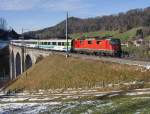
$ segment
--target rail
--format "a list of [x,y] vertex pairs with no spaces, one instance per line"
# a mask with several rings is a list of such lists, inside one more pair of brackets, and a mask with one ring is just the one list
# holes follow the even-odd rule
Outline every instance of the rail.
[[[75,53],[70,52],[72,53],[68,53],[69,55],[69,56],[82,58],[83,59],[87,59],[98,60],[111,62],[115,63],[124,64],[136,66],[142,67],[147,69],[150,70],[150,61],[144,61],[134,60],[127,58],[120,58],[105,56],[106,57],[102,56],[88,55],[85,54]],[[65,56],[66,54],[66,52],[60,51],[56,51],[48,49],[37,48],[29,47],[25,47],[28,49],[32,49],[36,50],[45,51],[46,53],[53,54],[60,54]],[[20,46],[18,46],[10,44],[10,45],[18,47],[22,47]]]

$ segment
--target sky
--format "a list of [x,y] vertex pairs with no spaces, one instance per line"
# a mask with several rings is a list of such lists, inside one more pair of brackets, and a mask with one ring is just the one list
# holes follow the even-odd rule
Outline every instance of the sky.
[[150,6],[150,0],[0,0],[0,17],[2,17],[6,19],[8,24],[8,28],[11,27],[17,31],[19,33],[21,33],[21,29],[24,28],[24,32],[42,29],[44,28],[53,26],[57,24],[66,18],[66,13],[68,10],[70,18],[72,16],[82,18],[87,18],[101,16],[105,15],[116,14],[120,12],[125,12],[131,9],[140,8],[145,8]]

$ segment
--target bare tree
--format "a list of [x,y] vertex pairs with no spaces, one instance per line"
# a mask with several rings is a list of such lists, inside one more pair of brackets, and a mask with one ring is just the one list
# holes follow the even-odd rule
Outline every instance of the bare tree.
[[7,29],[7,23],[5,19],[4,18],[0,18],[0,29],[5,30]]

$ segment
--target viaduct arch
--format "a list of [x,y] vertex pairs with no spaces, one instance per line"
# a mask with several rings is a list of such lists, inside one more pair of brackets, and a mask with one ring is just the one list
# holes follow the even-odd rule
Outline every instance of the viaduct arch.
[[35,64],[40,60],[38,59],[42,57],[42,58],[47,56],[53,53],[49,51],[46,51],[42,50],[27,48],[25,49],[21,47],[12,45],[10,44],[9,46],[10,58],[9,62],[10,66],[10,79],[13,80],[17,78],[17,76],[18,76],[31,67],[33,67],[31,66]]
[[17,53],[16,56],[16,76],[20,75],[21,73],[21,57],[19,53]]
[[26,70],[30,68],[32,65],[32,60],[30,56],[31,55],[26,55],[25,62],[25,68]]

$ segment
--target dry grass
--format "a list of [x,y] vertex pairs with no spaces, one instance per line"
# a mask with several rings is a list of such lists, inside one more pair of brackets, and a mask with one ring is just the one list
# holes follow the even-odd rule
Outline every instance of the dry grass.
[[6,89],[22,89],[31,90],[46,89],[67,88],[91,88],[97,86],[103,86],[103,87],[109,84],[110,83],[129,82],[136,80],[144,80],[149,81],[150,77],[150,71],[142,72],[135,67],[130,66],[104,62],[95,60],[84,60],[79,58],[75,58],[71,57],[67,59],[64,56],[60,55],[50,55],[50,56],[44,59],[37,64],[35,65],[25,73],[17,80],[11,85]]

